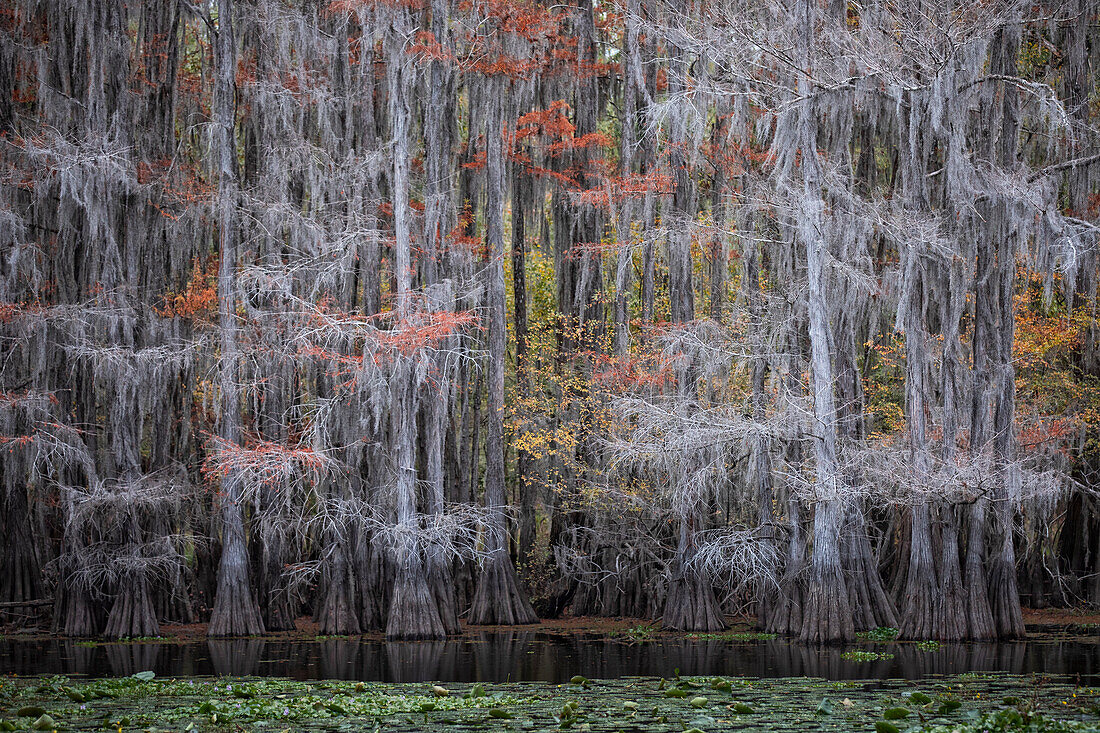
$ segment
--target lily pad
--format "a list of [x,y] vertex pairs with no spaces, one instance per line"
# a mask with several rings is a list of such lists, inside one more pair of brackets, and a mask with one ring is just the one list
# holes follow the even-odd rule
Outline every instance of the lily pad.
[[44,714],[37,719],[36,719],[32,725],[32,729],[37,730],[53,730],[57,728],[57,724],[51,716],[47,714]]

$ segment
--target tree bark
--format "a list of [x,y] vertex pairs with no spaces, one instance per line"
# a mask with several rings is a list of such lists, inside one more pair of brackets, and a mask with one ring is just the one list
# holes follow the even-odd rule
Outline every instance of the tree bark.
[[[685,326],[695,319],[695,303],[692,273],[691,240],[696,201],[696,194],[685,153],[688,142],[684,112],[676,105],[670,121],[670,167],[674,184],[668,251],[670,313],[673,324]],[[703,631],[718,631],[727,627],[709,580],[698,575],[690,565],[695,553],[695,534],[706,508],[700,505],[686,515],[679,517],[678,542],[662,620],[663,627],[670,630]],[[696,364],[686,364],[677,370],[678,399],[690,405],[697,403]],[[684,50],[670,48],[669,93],[672,97],[683,90],[687,66]]]
[[318,633],[325,635],[353,635],[362,633],[356,609],[356,583],[344,544],[345,540],[329,534],[326,544],[330,549],[331,555],[325,563],[324,592],[319,602],[319,607],[313,616],[318,626]]
[[[526,213],[529,205],[531,182],[520,165],[515,165],[513,171],[512,223],[513,228],[511,245],[515,346],[516,395],[520,402],[530,398],[527,345],[528,329],[526,270]],[[534,475],[535,459],[523,445],[517,445],[516,450],[515,480],[518,491],[520,508],[517,561],[522,568],[530,570],[536,544],[536,514],[537,486]]]
[[[395,549],[396,578],[386,623],[387,639],[442,639],[447,635],[428,583],[420,539],[419,516],[416,500],[417,390],[417,370],[412,357],[399,353],[391,380],[391,420],[393,460],[396,483],[397,542]],[[391,9],[384,45],[385,49],[391,131],[394,148],[392,166],[392,189],[394,220],[394,277],[396,284],[396,313],[398,330],[412,325],[415,315],[412,300],[412,273],[409,192],[410,130],[410,62],[405,52],[406,38],[411,37],[411,25],[406,8]]]
[[[447,117],[451,114],[450,100],[446,95],[451,83],[449,66],[436,58],[429,65],[424,113],[425,162],[426,176],[425,232],[428,245],[427,256],[423,258],[423,282],[438,289],[441,299],[446,290],[446,302],[435,303],[433,307],[453,311],[455,304],[449,292],[451,286],[441,283],[448,259],[445,237],[451,217],[449,185],[452,175]],[[442,517],[445,509],[445,492],[443,459],[452,388],[449,354],[458,340],[447,336],[434,350],[432,357],[434,374],[426,384],[423,396],[427,403],[424,410],[426,479],[429,493],[427,506],[430,516]],[[449,557],[438,546],[430,545],[424,549],[428,580],[446,634],[460,633],[459,613]],[[448,31],[449,3],[445,0],[432,0],[430,26],[437,43],[449,51],[451,44]]]
[[[925,298],[923,277],[919,270],[921,253],[912,246],[906,254],[905,289],[909,295],[903,311],[906,357],[905,393],[910,446],[909,454],[916,484],[927,484],[931,465],[928,449],[926,383],[929,367],[928,343],[923,312]],[[932,528],[929,503],[921,498],[911,509],[908,567],[899,630],[899,639],[939,639],[939,631],[936,627],[936,611],[939,582],[932,552]]]
[[[995,359],[993,443],[999,474],[994,495],[993,535],[995,544],[989,558],[989,594],[995,630],[1000,639],[1023,638],[1025,632],[1017,583],[1016,558],[1014,544],[1015,506],[1019,492],[1019,468],[1015,464],[1015,375],[1013,352],[1015,327],[1014,300],[1016,270],[1017,236],[1006,201],[1002,206],[1007,210],[1000,217],[997,231],[996,274],[996,302],[992,306],[998,310],[999,327],[993,338]],[[1016,89],[1001,82],[1002,110],[997,162],[1006,169],[1018,164],[1018,106]],[[994,39],[991,69],[993,73],[1015,74],[1020,38],[1020,25],[1012,23],[1000,29]]]
[[[240,440],[240,403],[237,383],[239,352],[236,318],[237,214],[237,149],[235,138],[236,41],[233,30],[234,0],[218,0],[218,30],[214,40],[216,72],[214,116],[216,148],[218,153],[218,228],[220,261],[217,285],[218,295],[218,322],[221,340],[221,366],[219,384],[221,395],[219,435],[228,443],[237,444]],[[264,626],[251,588],[240,479],[230,470],[221,479],[222,552],[219,565],[215,602],[208,630],[210,636],[251,635],[264,633]]]
[[506,308],[503,251],[504,185],[502,123],[501,80],[491,77],[486,124],[486,187],[487,247],[490,260],[487,270],[489,307],[489,350],[485,490],[485,504],[490,513],[489,524],[485,529],[484,545],[487,554],[470,609],[469,624],[535,624],[538,619],[517,579],[507,546],[504,481],[505,477],[503,431],[506,322]]

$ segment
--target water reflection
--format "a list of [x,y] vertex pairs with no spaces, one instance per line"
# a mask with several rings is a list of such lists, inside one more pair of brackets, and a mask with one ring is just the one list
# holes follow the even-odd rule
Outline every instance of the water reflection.
[[150,668],[161,676],[224,675],[284,676],[300,679],[350,679],[396,681],[512,681],[535,680],[560,683],[579,673],[592,678],[635,676],[671,676],[677,668],[681,674],[771,677],[821,677],[829,679],[918,678],[930,675],[970,672],[1051,673],[1100,679],[1100,642],[1052,640],[991,644],[945,644],[929,652],[908,643],[858,647],[894,656],[864,663],[841,658],[845,648],[812,647],[781,640],[736,644],[715,640],[661,639],[639,643],[582,635],[566,636],[527,628],[509,631],[475,632],[442,642],[386,642],[353,638],[306,641],[251,639],[210,640],[197,643],[142,643],[91,645],[70,640],[0,641],[0,674],[50,674],[121,676]]
[[112,644],[105,647],[106,655],[112,676],[128,676],[144,670],[152,670],[156,668],[163,644],[153,643],[141,643],[139,644]]
[[[259,674],[259,666],[264,654],[267,642],[263,639],[210,639],[205,642],[209,653],[209,659],[215,675],[250,676]],[[189,672],[185,674],[203,674],[203,672]],[[157,670],[153,667],[148,669]]]

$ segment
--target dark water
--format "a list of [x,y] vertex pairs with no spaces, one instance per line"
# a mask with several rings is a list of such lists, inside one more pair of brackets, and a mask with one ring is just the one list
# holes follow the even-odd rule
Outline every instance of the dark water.
[[[0,674],[49,674],[120,676],[151,669],[161,676],[223,675],[254,675],[312,679],[472,682],[527,681],[565,682],[578,673],[595,679],[627,676],[671,676],[677,668],[681,674],[771,677],[809,676],[833,679],[903,678],[916,679],[930,675],[972,672],[1044,673],[1078,676],[1087,684],[1100,683],[1100,640],[1074,638],[991,644],[946,644],[936,651],[921,651],[911,644],[880,644],[838,648],[809,647],[781,640],[745,643],[667,638],[638,643],[585,635],[563,635],[525,629],[513,631],[475,633],[443,642],[400,642],[354,639],[295,641],[272,639],[244,639],[162,644],[151,642],[89,646],[58,639],[28,641],[0,640]],[[863,663],[841,659],[841,652],[855,648],[893,654],[891,659]]]

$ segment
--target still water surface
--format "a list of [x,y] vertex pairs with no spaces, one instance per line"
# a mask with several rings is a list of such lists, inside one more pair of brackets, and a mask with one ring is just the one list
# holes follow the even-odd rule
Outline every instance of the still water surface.
[[[663,638],[637,643],[594,635],[549,633],[532,628],[510,631],[475,632],[443,642],[389,642],[357,638],[322,640],[246,639],[174,643],[82,644],[69,640],[0,640],[0,674],[49,674],[119,676],[150,669],[162,676],[235,675],[279,676],[300,679],[344,679],[411,682],[420,681],[464,682],[543,681],[561,684],[578,673],[591,678],[616,678],[626,676],[672,676],[677,668],[681,674],[768,677],[810,676],[830,679],[919,678],[931,675],[976,672],[1040,673],[1079,676],[1084,684],[1100,684],[1100,638],[1058,636],[1013,643],[981,644],[945,644],[935,651],[922,651],[912,644],[875,644],[841,648],[809,647],[783,640],[736,643],[724,641]],[[891,654],[892,658],[869,662],[843,660],[841,654],[854,648]]]

